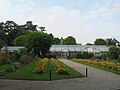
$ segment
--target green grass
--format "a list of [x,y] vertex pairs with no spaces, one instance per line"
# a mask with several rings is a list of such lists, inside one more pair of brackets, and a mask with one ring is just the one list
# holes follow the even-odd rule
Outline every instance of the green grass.
[[3,75],[7,74],[7,71],[6,73],[4,69],[10,66],[10,64],[6,64],[4,65],[0,65],[0,76],[5,76]]
[[49,60],[48,72],[49,71],[51,70],[52,72],[52,80],[64,79],[75,78],[81,78],[85,76],[83,75],[77,71],[70,67],[61,62],[64,66],[65,68],[68,72],[68,74],[62,75],[58,74],[55,72],[54,63],[53,63]]
[[49,78],[50,74],[50,69],[52,73],[52,80],[64,79],[73,78],[80,78],[85,76],[71,68],[64,64],[65,68],[69,71],[69,74],[65,75],[60,75],[55,72],[54,65],[51,61],[50,59],[48,62],[47,71],[43,74],[39,74],[34,72],[35,68],[38,64],[40,61],[38,60],[36,61],[35,61],[32,63],[24,67],[19,69],[20,70],[17,70],[14,72],[7,75],[6,74],[6,78],[13,79],[28,80],[50,80],[50,76]]
[[101,67],[97,65],[87,63],[81,62],[78,60],[72,60],[72,61],[83,64],[84,65],[85,65],[99,69],[110,72],[120,75],[120,72],[118,71],[114,71],[116,70],[109,69],[102,67]]

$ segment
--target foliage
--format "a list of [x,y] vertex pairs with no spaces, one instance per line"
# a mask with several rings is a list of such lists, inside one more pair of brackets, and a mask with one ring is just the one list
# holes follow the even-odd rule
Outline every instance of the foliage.
[[28,55],[22,55],[20,58],[19,62],[24,65],[30,64],[33,60],[33,57]]
[[42,74],[40,73],[44,73],[47,69],[48,58],[43,58],[45,59],[40,60],[40,62],[37,66],[35,70],[36,72]]
[[94,45],[92,43],[88,43],[85,45]]
[[53,44],[58,45],[60,44],[60,39],[59,38],[55,38],[54,36],[53,41],[52,45]]
[[9,54],[4,52],[0,52],[0,66],[2,64],[6,64],[11,62],[10,59],[10,55]]
[[120,64],[120,55],[117,60]]
[[14,43],[13,41],[14,45],[19,46],[25,46],[26,39],[26,35],[20,35],[22,36],[18,36],[15,40],[14,38]]
[[65,38],[63,42],[64,42],[64,45],[76,45],[76,39],[72,36],[67,36],[69,37]]
[[111,41],[112,40],[108,40],[107,45],[116,45],[116,43]]
[[76,57],[77,58],[86,59],[91,58],[95,55],[94,54],[89,52],[83,51],[85,52],[79,52]]
[[5,72],[9,73],[14,71],[12,67],[10,66],[8,67],[7,67],[3,70],[5,70]]
[[22,65],[18,62],[13,62],[11,66],[15,69],[18,69],[22,67]]
[[106,45],[106,41],[104,39],[100,38],[98,40],[97,38],[94,42],[95,45]]
[[6,45],[4,41],[1,39],[0,40],[0,49],[4,46]]
[[[50,80],[49,75],[50,75],[50,71],[51,69],[52,76],[52,80],[64,79],[71,78],[81,78],[85,76],[83,75],[77,71],[76,71],[72,68],[69,67],[64,64],[65,69],[69,70],[69,74],[65,75],[61,75],[56,73],[54,69],[54,64],[50,61],[52,60],[48,60],[47,71],[46,72],[42,74],[34,73],[33,70],[35,70],[36,66],[40,63],[40,59],[36,60],[34,60],[34,62],[28,65],[24,66],[20,69],[16,70],[16,71],[5,76],[5,78],[15,79],[30,80]],[[1,70],[1,66],[0,68]]]
[[38,53],[39,56],[41,51],[42,55],[44,55],[49,52],[49,50],[52,44],[52,40],[51,36],[46,33],[40,32],[32,32],[34,33],[29,33],[26,37],[26,44],[25,44],[28,49],[29,47],[29,49],[34,51],[32,52]]
[[108,55],[107,54],[103,54],[99,56],[94,56],[94,58],[102,60],[108,60]]
[[107,61],[103,61],[91,60],[77,59],[79,60],[75,60],[78,62],[87,63],[95,65],[103,68],[115,70],[113,71],[120,71],[120,64],[119,63],[115,63]]
[[68,74],[68,72],[65,68],[62,63],[53,58],[51,60],[55,65],[55,69],[58,74]]
[[118,58],[120,54],[120,49],[116,47],[111,47],[109,50],[108,55],[110,59],[118,59]]
[[19,25],[13,21],[8,21],[10,20],[6,21],[5,23],[1,22],[0,25],[0,39],[1,39],[8,45],[13,45],[13,40],[19,36],[21,35],[25,35],[29,33],[29,32],[33,32],[38,30],[36,28],[37,26],[38,25],[34,25],[33,26],[32,21],[27,21],[26,24],[22,25]]

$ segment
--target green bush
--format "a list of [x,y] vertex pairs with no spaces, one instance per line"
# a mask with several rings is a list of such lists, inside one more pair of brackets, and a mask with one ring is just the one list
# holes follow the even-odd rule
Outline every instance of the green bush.
[[12,66],[14,69],[18,69],[22,67],[22,65],[18,62],[14,62],[13,64],[12,62]]
[[117,60],[120,64],[120,55]]
[[22,65],[26,65],[31,63],[33,61],[33,57],[28,55],[23,55],[19,58],[21,59],[19,60]]
[[10,55],[9,54],[4,52],[0,52],[0,65],[10,63],[11,62],[10,59]]
[[94,54],[89,52],[83,51],[85,52],[79,52],[76,57],[76,58],[80,59],[79,58],[83,59],[87,59],[92,58]]
[[14,68],[10,66],[5,68],[5,72],[9,73],[14,71]]
[[94,58],[102,60],[107,60],[108,58],[109,57],[105,54],[99,56],[95,56]]

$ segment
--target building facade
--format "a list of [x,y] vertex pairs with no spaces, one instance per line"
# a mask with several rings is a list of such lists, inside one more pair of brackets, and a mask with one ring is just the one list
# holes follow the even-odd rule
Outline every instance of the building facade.
[[72,57],[76,56],[79,52],[84,52],[84,51],[92,53],[96,56],[102,55],[103,54],[107,54],[107,53],[109,50],[110,46],[100,45],[52,45],[50,49],[51,54],[54,55],[62,57],[68,57],[68,56]]

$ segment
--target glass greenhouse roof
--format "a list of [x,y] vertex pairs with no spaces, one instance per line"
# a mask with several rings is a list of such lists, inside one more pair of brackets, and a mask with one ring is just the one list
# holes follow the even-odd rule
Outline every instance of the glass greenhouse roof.
[[108,50],[110,47],[103,45],[52,45],[50,49],[51,52],[73,52],[78,51],[76,52],[81,51],[95,52],[104,52],[108,51]]

